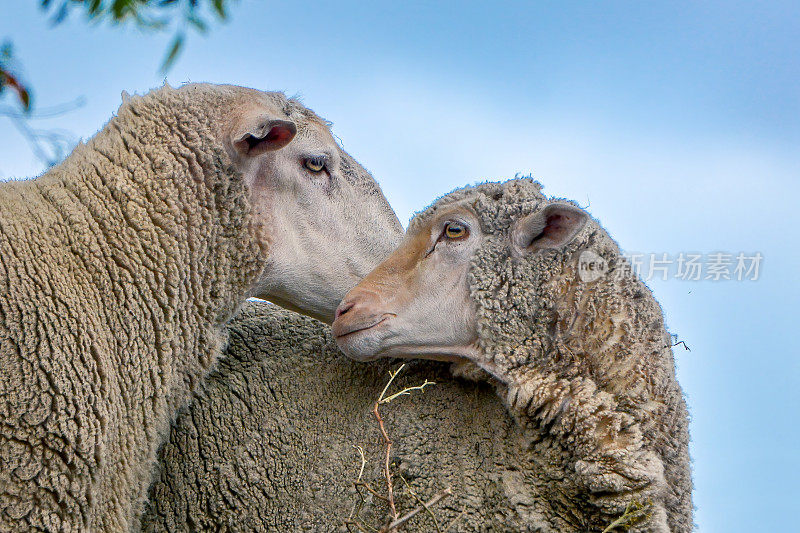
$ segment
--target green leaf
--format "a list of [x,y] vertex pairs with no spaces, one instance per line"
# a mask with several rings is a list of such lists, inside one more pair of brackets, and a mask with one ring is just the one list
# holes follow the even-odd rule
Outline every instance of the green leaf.
[[117,22],[121,21],[126,15],[128,13],[136,10],[132,10],[130,4],[131,4],[130,0],[114,0],[111,7],[111,12],[113,20]]
[[97,14],[100,10],[102,0],[91,0],[87,9],[90,16],[93,16]]
[[171,67],[178,55],[182,47],[184,39],[184,35],[180,33],[175,36],[163,63],[160,70],[162,74],[166,73]]
[[225,0],[213,0],[212,4],[214,9],[219,17],[219,18],[223,20],[227,18],[227,14],[225,10]]

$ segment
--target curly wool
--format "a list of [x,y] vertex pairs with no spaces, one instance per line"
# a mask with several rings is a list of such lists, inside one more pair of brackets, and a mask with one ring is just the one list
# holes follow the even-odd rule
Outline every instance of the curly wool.
[[[631,530],[666,531],[692,531],[691,477],[688,450],[688,416],[682,392],[676,380],[670,337],[664,326],[662,310],[645,284],[631,273],[616,244],[596,221],[590,220],[573,241],[562,249],[521,256],[513,250],[510,235],[515,221],[550,204],[537,182],[525,179],[465,188],[444,197],[420,214],[418,224],[443,207],[459,202],[467,204],[478,216],[486,239],[473,259],[469,276],[470,292],[477,308],[480,351],[485,362],[505,385],[500,388],[512,413],[539,438],[549,439],[562,447],[552,459],[570,465],[567,473],[581,482],[581,492],[574,494],[575,512],[581,514],[584,522],[598,528],[623,512],[630,501],[651,504],[649,521]],[[594,282],[583,282],[578,271],[579,255],[589,249],[607,262],[607,274]]]
[[[367,462],[362,479],[384,495],[381,437],[371,409],[397,362],[384,360],[369,364],[353,362],[338,351],[326,325],[266,303],[248,302],[230,326],[230,344],[216,369],[204,381],[189,406],[177,418],[168,442],[160,451],[160,475],[151,488],[141,528],[148,532],[179,532],[187,530],[250,531],[348,531],[344,524],[359,499],[353,484],[359,474],[360,458],[354,446],[363,446]],[[489,384],[453,379],[444,363],[412,360],[395,381],[390,392],[431,380],[437,384],[380,408],[392,442],[392,459],[399,513],[413,509],[417,502],[405,492],[402,476],[422,500],[449,486],[454,494],[432,508],[442,529],[456,519],[451,532],[571,532],[601,531],[619,516],[600,517],[588,512],[584,484],[574,471],[574,461],[557,439],[516,423]],[[375,527],[386,525],[387,506],[370,496],[360,515],[361,523]],[[435,529],[431,517],[422,512],[404,526],[403,531],[427,533]]]
[[[95,531],[126,531],[136,524],[153,470],[158,445],[167,436],[174,415],[215,361],[226,342],[225,323],[234,315],[264,264],[265,254],[248,224],[249,207],[243,182],[218,139],[219,121],[247,90],[225,86],[189,85],[176,90],[167,86],[139,97],[127,97],[116,116],[86,144],[79,145],[66,160],[35,180],[5,183],[0,189],[0,394],[0,530]],[[279,94],[269,95],[295,115],[299,108]]]
[[[148,506],[141,522],[145,532],[218,531],[348,531],[344,524],[358,499],[354,485],[361,464],[355,445],[362,446],[367,460],[362,479],[383,495],[386,485],[381,471],[383,450],[378,426],[370,410],[398,362],[384,360],[366,365],[350,360],[340,353],[326,325],[269,304],[248,301],[230,327],[230,343],[225,354],[173,426],[169,440],[160,451],[160,475],[151,488]],[[412,360],[394,382],[390,392],[431,380],[436,384],[382,406],[381,413],[393,442],[392,459],[399,513],[405,513],[418,505],[406,491],[401,475],[420,498],[426,499],[448,486],[454,494],[432,508],[442,529],[456,519],[450,532],[570,531],[581,528],[568,511],[545,505],[545,494],[552,498],[552,484],[572,488],[573,480],[563,478],[562,465],[549,464],[553,442],[535,441],[513,421],[489,384],[452,379],[447,364]],[[369,496],[359,517],[363,524],[379,528],[387,524],[388,509],[383,502]],[[430,516],[422,512],[404,526],[402,531],[425,533],[435,530]]]

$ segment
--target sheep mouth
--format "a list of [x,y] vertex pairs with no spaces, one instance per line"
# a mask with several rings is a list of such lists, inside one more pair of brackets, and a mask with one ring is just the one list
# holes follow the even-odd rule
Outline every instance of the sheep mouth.
[[348,325],[337,324],[335,329],[338,329],[342,331],[334,331],[334,337],[338,340],[346,338],[352,335],[372,329],[385,322],[396,315],[392,313],[385,313],[371,324],[365,326],[356,324]]

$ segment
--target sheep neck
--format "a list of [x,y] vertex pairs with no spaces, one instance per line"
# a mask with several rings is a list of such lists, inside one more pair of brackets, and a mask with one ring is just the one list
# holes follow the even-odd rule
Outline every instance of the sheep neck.
[[[637,278],[614,279],[613,269],[622,266],[617,246],[598,226],[587,232],[586,239],[564,252],[549,252],[532,257],[516,257],[507,249],[507,239],[491,240],[473,266],[473,278],[485,281],[472,289],[479,309],[479,345],[499,382],[498,390],[515,419],[537,440],[545,439],[569,445],[567,462],[586,474],[579,479],[588,487],[602,479],[610,481],[602,489],[621,496],[612,515],[625,507],[627,491],[634,491],[642,501],[663,501],[670,485],[680,487],[685,468],[679,464],[664,464],[663,458],[685,453],[686,427],[679,413],[686,415],[682,397],[674,377],[674,363],[658,305],[645,285]],[[588,284],[579,282],[575,253],[589,244],[613,266],[608,278]],[[604,475],[618,470],[631,478],[629,484]]]
[[[50,384],[43,397],[65,405],[56,415],[49,413],[49,402],[30,409],[47,417],[40,427],[52,434],[66,434],[61,425],[77,422],[82,427],[98,427],[81,442],[68,442],[61,452],[72,476],[92,482],[59,496],[74,517],[98,517],[87,529],[124,530],[138,512],[148,483],[157,448],[172,419],[221,352],[227,337],[223,326],[236,311],[265,261],[248,225],[249,209],[244,185],[216,140],[211,118],[200,112],[209,102],[186,105],[170,88],[130,101],[88,144],[79,145],[67,159],[36,180],[9,184],[0,188],[0,242],[4,250],[0,278],[11,298],[0,300],[0,335],[25,358],[34,357],[43,363],[13,380],[46,379]],[[27,440],[25,432],[14,437]]]
[[[631,277],[616,278],[615,268],[622,268],[622,260],[616,245],[598,225],[565,253],[546,252],[534,257],[515,257],[509,250],[505,239],[490,239],[473,264],[473,297],[477,305],[479,320],[479,346],[494,376],[508,384],[530,382],[533,375],[568,381],[574,380],[591,381],[592,387],[614,397],[617,408],[640,416],[659,407],[675,391],[658,389],[658,384],[674,382],[674,363],[660,308],[649,290],[639,279]],[[606,277],[590,284],[579,282],[576,254],[588,246],[608,259],[611,270]],[[673,380],[661,379],[661,374],[673,374]]]

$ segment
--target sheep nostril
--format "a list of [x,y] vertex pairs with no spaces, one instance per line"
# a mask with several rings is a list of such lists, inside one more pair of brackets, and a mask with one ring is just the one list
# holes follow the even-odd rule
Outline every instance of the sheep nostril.
[[354,303],[351,301],[349,302],[342,302],[336,310],[335,315],[336,320],[341,316],[345,314],[349,311],[354,307]]

